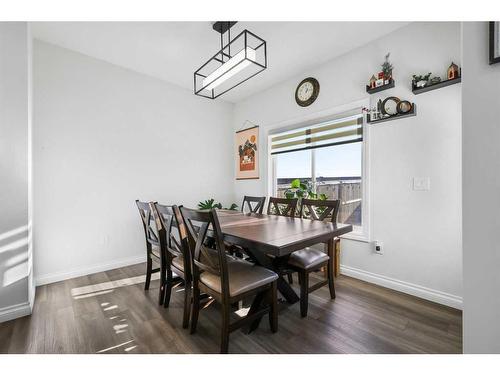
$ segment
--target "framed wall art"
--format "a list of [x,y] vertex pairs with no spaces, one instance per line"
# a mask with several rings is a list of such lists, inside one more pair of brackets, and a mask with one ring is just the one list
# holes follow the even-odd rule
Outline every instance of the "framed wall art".
[[243,130],[237,131],[235,135],[235,150],[236,178],[237,180],[252,179],[259,179],[259,159],[258,154],[260,146],[259,143],[259,126],[255,126]]

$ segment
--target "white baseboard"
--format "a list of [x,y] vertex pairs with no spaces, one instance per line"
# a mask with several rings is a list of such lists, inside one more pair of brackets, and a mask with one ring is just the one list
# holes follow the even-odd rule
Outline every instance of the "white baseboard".
[[408,294],[434,302],[458,309],[462,310],[462,297],[439,291],[418,285],[395,279],[369,272],[359,269],[343,265],[341,265],[341,274],[355,278]]
[[[462,297],[457,296],[418,285],[395,279],[366,271],[352,267],[341,265],[341,273],[348,276],[412,295],[458,309],[462,309]],[[43,275],[36,277],[36,286],[43,285],[78,277],[145,262],[145,256],[142,255],[86,267],[78,268],[72,270]],[[0,321],[2,321],[2,311],[6,310],[6,315],[10,314],[11,309],[17,310],[20,306],[27,305],[27,312],[18,316],[30,315],[31,311],[29,302],[0,310]]]
[[132,257],[94,265],[85,267],[77,268],[67,271],[63,271],[44,275],[36,276],[36,285],[38,286],[48,284],[91,274],[110,270],[135,264],[141,263],[146,261],[146,257],[144,253],[144,255]]
[[22,303],[11,306],[0,308],[0,323],[11,320],[26,316],[31,314],[32,310],[28,301],[23,303]]

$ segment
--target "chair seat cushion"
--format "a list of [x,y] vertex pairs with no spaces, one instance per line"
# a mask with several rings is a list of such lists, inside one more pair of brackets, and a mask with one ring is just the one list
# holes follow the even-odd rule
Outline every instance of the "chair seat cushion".
[[182,255],[181,255],[174,257],[172,260],[172,265],[176,268],[182,271],[184,271],[184,259]]
[[311,248],[307,248],[293,252],[288,260],[288,264],[295,267],[307,270],[318,266],[325,262],[329,259],[328,255],[319,250]]
[[151,252],[151,256],[152,255],[157,258],[159,259],[160,257],[160,250],[157,248],[152,248]]
[[[266,268],[254,265],[248,262],[240,260],[234,260],[227,263],[228,271],[229,286],[230,296],[233,297],[244,293],[277,280],[278,276],[276,273]],[[200,276],[200,282],[221,294],[221,281],[219,276],[208,272],[203,272]]]

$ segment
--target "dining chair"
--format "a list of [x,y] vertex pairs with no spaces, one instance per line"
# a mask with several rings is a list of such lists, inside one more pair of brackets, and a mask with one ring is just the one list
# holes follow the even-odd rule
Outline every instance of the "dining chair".
[[[255,213],[262,214],[265,203],[266,197],[262,197],[246,196],[245,194],[243,201],[241,209],[242,212],[245,212],[245,202],[250,213]],[[253,206],[251,205],[254,204]]]
[[[149,203],[136,200],[136,204],[140,214],[143,226],[145,238],[147,258],[147,264],[145,285],[144,289],[149,290],[152,273],[160,272],[159,304],[163,304],[165,290],[166,274],[166,255],[162,252],[159,240],[152,223],[153,219],[150,205]],[[153,261],[160,264],[160,267],[153,269]]]
[[[335,239],[326,244],[327,249],[327,253],[317,249],[311,248],[307,248],[293,252],[288,260],[288,267],[292,270],[298,273],[300,288],[300,310],[302,318],[307,316],[308,306],[308,294],[328,284],[330,293],[331,299],[335,299],[334,274],[334,257]],[[315,220],[323,221],[328,220],[336,224],[340,204],[340,200],[322,200],[302,199],[300,209],[300,217]],[[327,268],[327,279],[309,287],[309,274],[317,271],[326,266]]]
[[[185,227],[178,207],[174,205],[173,206],[161,205],[157,203],[151,203],[151,209],[156,225],[160,246],[162,253],[166,254],[165,268],[166,268],[165,292],[163,304],[165,308],[169,307],[172,289],[175,284],[182,280],[184,283],[184,293],[183,328],[188,328],[191,308],[192,272],[190,251],[181,245],[180,240],[183,236],[181,233],[185,232]],[[177,230],[177,238],[173,232]]]
[[[224,240],[216,210],[202,211],[179,207],[187,230],[187,239],[181,239],[188,243],[193,255],[193,307],[191,325],[191,334],[196,332],[200,308],[200,292],[206,293],[221,305],[222,323],[220,353],[228,353],[229,333],[269,313],[269,319],[272,333],[277,332],[278,327],[277,304],[277,274],[266,268],[254,265],[248,262],[241,260],[228,261],[225,250]],[[243,318],[230,322],[231,306],[248,297],[266,293],[268,304],[254,312],[250,312]],[[209,230],[215,241],[215,249],[210,249],[204,244]]]
[[[247,196],[245,195],[242,202],[241,211],[243,213],[245,213],[245,208],[247,208],[249,213],[255,213],[262,214],[265,203],[266,197],[261,197]],[[237,245],[227,243],[226,246],[227,251],[232,255],[236,256],[240,258],[248,258],[247,260],[251,259],[250,255],[246,253],[245,249]]]
[[274,215],[290,217],[295,217],[297,207],[298,199],[296,198],[290,199],[284,198],[270,197],[267,210],[267,215]]

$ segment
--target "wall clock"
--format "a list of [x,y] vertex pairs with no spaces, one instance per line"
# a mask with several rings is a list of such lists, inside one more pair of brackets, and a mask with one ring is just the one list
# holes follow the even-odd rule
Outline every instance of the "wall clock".
[[318,81],[315,78],[309,77],[299,83],[295,92],[295,99],[298,105],[304,107],[311,105],[315,101],[319,94],[320,86]]

